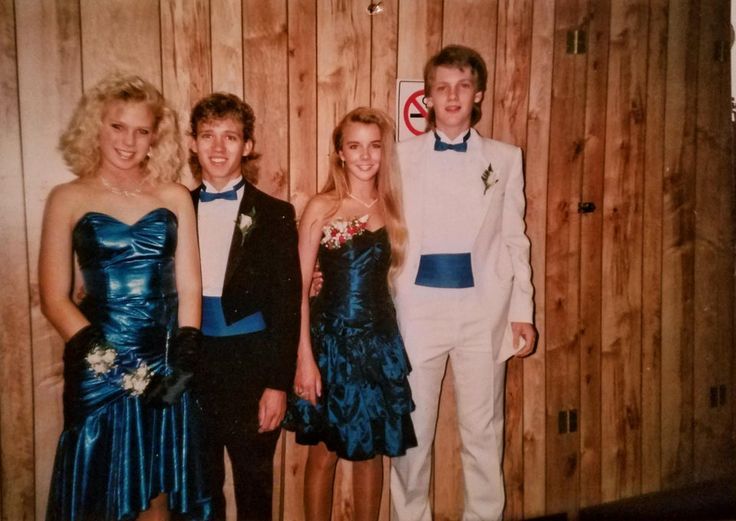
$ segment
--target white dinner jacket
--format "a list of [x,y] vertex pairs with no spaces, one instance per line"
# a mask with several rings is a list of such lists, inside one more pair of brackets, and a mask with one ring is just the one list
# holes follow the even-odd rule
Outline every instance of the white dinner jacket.
[[[525,206],[522,154],[519,148],[502,142],[482,137],[473,129],[475,136],[469,145],[467,166],[478,173],[470,178],[482,193],[484,186],[481,176],[490,164],[493,171],[487,180],[491,185],[484,196],[477,203],[465,201],[447,201],[447,206],[437,211],[450,212],[457,206],[471,204],[484,205],[474,214],[484,216],[478,222],[467,224],[478,228],[471,252],[471,261],[475,287],[488,318],[491,335],[491,350],[497,362],[503,362],[514,353],[510,340],[510,321],[533,323],[533,287],[531,281],[530,244],[525,232],[524,214]],[[411,327],[411,309],[418,296],[414,282],[418,269],[423,231],[423,194],[431,188],[424,175],[433,154],[434,134],[429,132],[399,143],[398,150],[402,184],[404,208],[408,231],[408,241],[405,264],[396,281],[395,300],[401,328]],[[481,143],[481,151],[470,148],[477,143]]]

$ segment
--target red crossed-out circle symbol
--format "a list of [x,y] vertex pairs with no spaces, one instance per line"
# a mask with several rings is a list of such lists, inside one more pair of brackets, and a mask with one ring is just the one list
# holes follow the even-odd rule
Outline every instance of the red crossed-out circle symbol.
[[404,123],[410,132],[415,135],[419,135],[425,132],[426,119],[428,115],[427,108],[424,101],[424,90],[422,89],[411,94],[407,99],[403,108],[403,119]]

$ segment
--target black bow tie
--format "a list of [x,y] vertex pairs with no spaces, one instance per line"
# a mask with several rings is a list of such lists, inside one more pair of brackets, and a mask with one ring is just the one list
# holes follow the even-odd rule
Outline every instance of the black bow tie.
[[441,151],[452,150],[458,152],[463,152],[463,153],[467,151],[467,142],[472,131],[468,130],[464,137],[461,143],[452,144],[442,141],[440,137],[435,130],[434,134],[435,136],[434,151]]
[[213,201],[218,199],[231,200],[237,200],[237,191],[245,185],[245,179],[240,179],[242,180],[232,187],[232,189],[222,192],[213,193],[206,191],[206,187],[203,186],[199,194],[199,201],[204,203]]

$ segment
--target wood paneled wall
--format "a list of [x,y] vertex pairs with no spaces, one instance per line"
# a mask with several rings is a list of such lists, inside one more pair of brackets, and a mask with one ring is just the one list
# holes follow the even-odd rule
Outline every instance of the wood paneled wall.
[[[395,114],[395,79],[420,78],[424,61],[446,43],[463,43],[481,50],[490,68],[480,132],[521,146],[525,152],[528,233],[531,237],[539,344],[535,356],[508,363],[506,449],[507,519],[522,519],[663,489],[732,472],[736,442],[734,415],[734,187],[729,72],[729,0],[385,0],[382,14],[370,17],[363,0],[0,0],[0,151],[4,200],[0,208],[0,340],[0,509],[2,520],[43,518],[55,443],[61,427],[62,342],[39,313],[36,267],[43,205],[51,186],[70,179],[56,149],[57,139],[81,93],[111,69],[131,70],[158,84],[186,122],[190,105],[214,89],[243,94],[258,116],[257,147],[263,154],[260,184],[265,190],[294,203],[298,212],[326,178],[330,133],[338,117],[357,105],[374,105]],[[461,518],[462,483],[449,370],[439,422],[432,496],[437,520]],[[305,450],[286,435],[275,457],[277,519],[302,520],[301,499]],[[338,472],[334,519],[350,520],[354,502],[347,463]],[[567,48],[572,31],[584,32],[585,52],[574,54]],[[594,202],[594,213],[578,213],[578,202]],[[389,519],[386,496],[381,519]]]

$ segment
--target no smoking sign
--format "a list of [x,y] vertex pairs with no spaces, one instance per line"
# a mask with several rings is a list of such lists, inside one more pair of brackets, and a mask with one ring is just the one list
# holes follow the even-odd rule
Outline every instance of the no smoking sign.
[[423,81],[413,80],[397,80],[397,111],[396,115],[397,131],[397,138],[399,142],[410,137],[424,133],[426,129],[428,109],[426,105],[424,94],[424,85]]

